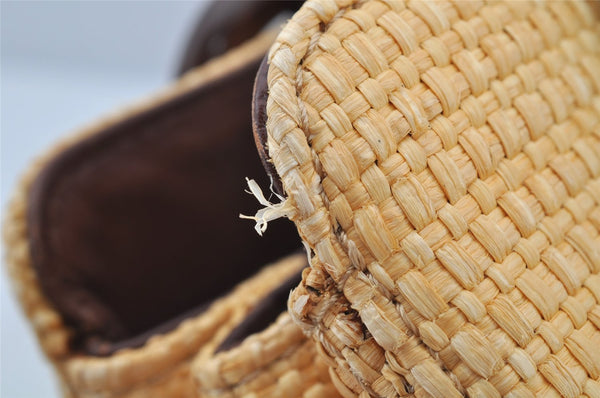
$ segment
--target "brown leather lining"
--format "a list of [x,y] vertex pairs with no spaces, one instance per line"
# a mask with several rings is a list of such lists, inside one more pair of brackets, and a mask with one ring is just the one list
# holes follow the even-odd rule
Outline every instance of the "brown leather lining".
[[242,43],[249,38],[255,35],[273,18],[278,14],[285,11],[296,11],[304,1],[300,0],[217,0],[210,5],[203,14],[188,42],[178,71],[180,75],[216,56],[223,54],[228,50]]
[[256,75],[253,92],[252,109],[252,125],[254,140],[258,153],[264,168],[272,183],[273,190],[280,195],[284,194],[281,180],[268,154],[267,141],[267,133],[266,124],[267,120],[266,105],[268,96],[267,75],[268,69],[267,56],[262,61]]
[[[295,228],[289,223],[271,223],[264,239],[258,237],[249,223],[238,218],[239,213],[253,214],[257,207],[255,199],[242,191],[246,176],[259,177],[265,175],[250,138],[250,115],[248,104],[251,97],[253,77],[261,59],[252,59],[242,68],[222,79],[214,81],[81,141],[62,153],[49,163],[34,183],[28,202],[28,230],[34,265],[44,292],[74,330],[73,348],[95,355],[104,355],[124,346],[140,346],[154,329],[163,332],[175,326],[181,319],[181,315],[213,300],[253,273],[260,267],[296,249],[300,245]],[[258,178],[259,184],[267,187],[268,179]]]

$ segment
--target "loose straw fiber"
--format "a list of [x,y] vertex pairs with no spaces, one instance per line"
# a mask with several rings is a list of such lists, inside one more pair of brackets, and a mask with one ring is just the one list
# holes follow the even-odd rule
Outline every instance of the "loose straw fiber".
[[325,364],[317,355],[315,346],[292,321],[288,313],[282,313],[276,322],[263,331],[247,338],[238,346],[230,350],[215,355],[208,352],[199,354],[192,369],[198,384],[199,396],[208,398],[213,397],[227,398],[232,397],[263,398],[334,398],[340,396],[331,381]]
[[311,334],[332,371],[333,382],[344,396],[487,397],[600,397],[600,63],[599,25],[587,4],[579,2],[461,2],[312,0],[305,4],[281,32],[269,55],[268,150],[296,212],[292,216],[303,239],[314,252],[314,262],[290,300],[290,311],[302,327]]
[[259,37],[186,75],[179,82],[155,97],[135,107],[90,126],[51,150],[32,165],[24,177],[12,200],[4,227],[6,261],[15,292],[38,337],[41,347],[58,372],[65,397],[102,397],[106,398],[161,397],[196,397],[197,393],[190,372],[191,361],[201,348],[208,349],[216,347],[244,318],[256,304],[281,283],[295,274],[306,261],[304,256],[292,256],[269,267],[241,284],[226,296],[217,300],[202,314],[184,321],[174,331],[152,337],[143,347],[119,351],[108,357],[91,357],[71,350],[69,342],[71,331],[62,318],[43,294],[33,268],[27,235],[26,204],[32,182],[45,165],[57,154],[81,140],[99,133],[109,127],[155,107],[185,93],[210,80],[220,78],[251,59],[259,58],[272,42],[272,33]]

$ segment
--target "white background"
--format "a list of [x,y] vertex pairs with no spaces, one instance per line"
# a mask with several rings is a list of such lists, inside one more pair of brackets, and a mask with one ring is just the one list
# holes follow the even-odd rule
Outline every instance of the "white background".
[[[2,215],[19,176],[34,156],[41,153],[59,138],[126,104],[148,95],[167,84],[174,76],[179,58],[189,34],[206,3],[201,2],[129,1],[84,2],[30,1],[9,2],[0,0],[1,8],[1,127],[1,195]],[[0,333],[0,396],[7,398],[51,398],[60,396],[53,372],[40,351],[30,328],[13,296],[5,270],[3,266],[0,275],[1,324]]]

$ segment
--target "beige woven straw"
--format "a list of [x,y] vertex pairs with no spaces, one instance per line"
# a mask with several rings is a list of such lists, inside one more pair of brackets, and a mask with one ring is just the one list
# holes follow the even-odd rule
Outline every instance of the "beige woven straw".
[[292,322],[288,313],[280,315],[276,322],[263,331],[247,338],[237,347],[211,356],[207,350],[197,356],[192,371],[198,383],[200,397],[230,397],[267,398],[271,397],[304,398],[334,398],[339,396],[329,377],[326,364],[317,356],[314,344],[304,336],[300,328]]
[[314,254],[311,267],[289,300],[292,316],[313,338],[331,369],[334,384],[344,396],[489,397],[600,397],[600,25],[587,5],[581,2],[463,2],[311,0],[304,4],[280,34],[269,55],[267,121],[269,153],[288,197],[282,207]]

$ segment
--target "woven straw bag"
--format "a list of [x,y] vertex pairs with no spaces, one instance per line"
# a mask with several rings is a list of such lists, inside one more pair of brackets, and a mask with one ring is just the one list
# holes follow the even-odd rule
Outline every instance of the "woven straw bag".
[[313,255],[310,268],[290,297],[289,310],[300,326],[312,337],[330,369],[332,380],[343,396],[488,397],[600,397],[600,25],[586,2],[516,2],[387,1],[309,0],[285,26],[268,55],[267,148],[288,199],[272,208],[293,220]]
[[[252,197],[243,193],[243,176],[261,171],[250,136],[250,102],[253,79],[259,64],[276,35],[269,30],[201,66],[193,65],[215,55],[200,51],[184,62],[185,76],[158,95],[85,128],[56,146],[34,162],[19,184],[5,219],[4,232],[8,268],[17,296],[38,337],[40,345],[58,373],[65,397],[183,397],[281,396],[290,391],[307,398],[333,397],[337,394],[313,345],[287,315],[281,315],[273,326],[267,327],[284,309],[289,290],[300,281],[299,270],[307,265],[305,254],[287,255],[301,245],[295,231],[287,225],[261,241],[237,214],[255,208]],[[200,306],[180,315],[162,306],[179,305],[174,298],[191,296]],[[145,325],[127,334],[116,334],[108,325],[131,325],[136,318],[144,318]],[[217,365],[228,384],[216,384],[214,370]],[[159,320],[149,317],[155,313],[168,310]],[[217,107],[222,118],[213,122]],[[116,305],[110,303],[111,295],[119,299]],[[261,354],[258,362],[249,354]],[[125,320],[110,316],[125,314]]]

